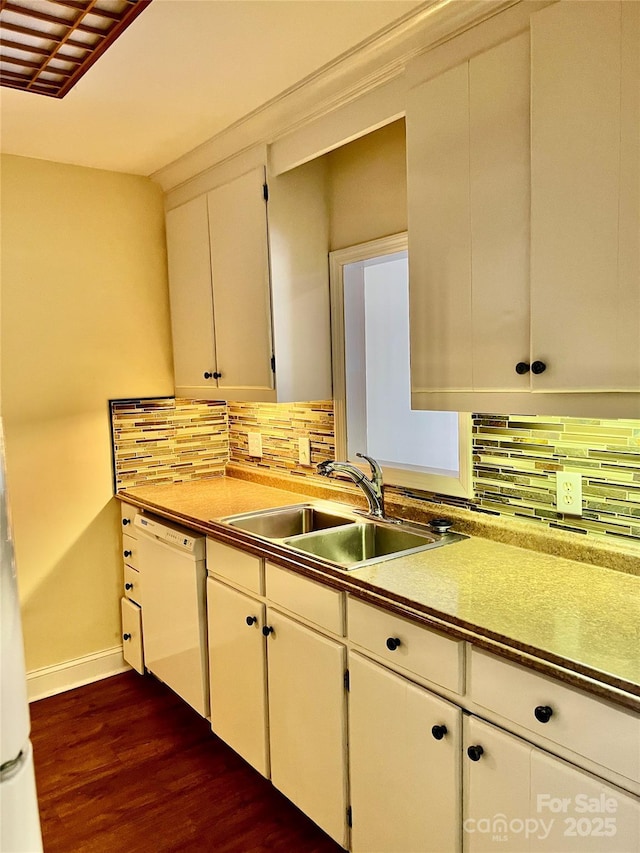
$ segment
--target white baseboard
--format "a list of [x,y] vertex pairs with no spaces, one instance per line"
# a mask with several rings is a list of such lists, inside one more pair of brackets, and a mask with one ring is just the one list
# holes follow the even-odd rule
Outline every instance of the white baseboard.
[[29,702],[55,695],[77,687],[103,679],[130,669],[129,665],[124,662],[121,645],[54,665],[30,671],[27,675],[27,690]]

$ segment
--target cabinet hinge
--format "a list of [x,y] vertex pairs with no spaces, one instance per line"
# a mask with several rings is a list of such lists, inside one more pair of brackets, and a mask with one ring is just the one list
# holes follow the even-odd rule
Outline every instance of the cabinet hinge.
[[270,364],[271,362],[271,369],[273,373],[275,373],[276,367],[275,355],[273,355],[272,354]]
[[350,687],[350,674],[348,669],[346,669],[344,673],[344,686],[346,691],[349,691]]
[[352,808],[353,807],[349,806],[346,811],[348,828],[349,827],[350,829],[352,826]]
[[263,197],[265,202],[267,202],[269,198],[269,194],[268,185],[266,182],[263,185]]

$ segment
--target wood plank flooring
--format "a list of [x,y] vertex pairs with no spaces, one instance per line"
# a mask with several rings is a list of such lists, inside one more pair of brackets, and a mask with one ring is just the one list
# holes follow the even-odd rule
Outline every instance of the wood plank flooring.
[[342,849],[213,734],[208,723],[152,676],[142,677],[132,672],[110,678],[31,704],[32,735],[45,853],[120,853],[175,851],[229,853],[270,850],[279,853],[341,853]]

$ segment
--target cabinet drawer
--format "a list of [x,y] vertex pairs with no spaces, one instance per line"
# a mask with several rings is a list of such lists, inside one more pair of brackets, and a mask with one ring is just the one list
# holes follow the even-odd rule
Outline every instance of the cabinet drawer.
[[124,569],[124,596],[128,599],[142,606],[141,588],[140,579],[140,573],[137,569],[125,564]]
[[121,519],[123,532],[127,533],[135,539],[136,535],[134,525],[134,520],[136,516],[140,511],[138,508],[125,503],[121,503]]
[[238,549],[222,544],[211,539],[207,539],[206,547],[208,572],[224,578],[259,595],[263,594],[263,577],[262,562],[260,558]]
[[[523,727],[539,738],[547,739],[634,781],[640,781],[640,717],[631,712],[567,686],[558,681],[473,648],[471,652],[470,677],[469,683],[472,701]],[[549,708],[551,713],[546,723],[541,721],[547,718]]]
[[349,639],[354,643],[368,650],[387,662],[393,668],[399,668],[410,671],[423,678],[457,693],[463,693],[463,664],[464,642],[452,639],[420,625],[350,597],[347,610]]
[[126,598],[121,598],[123,653],[124,660],[128,663],[140,674],[144,674],[143,654],[142,631],[141,608]]
[[136,539],[127,534],[123,534],[122,539],[122,553],[125,564],[134,568],[139,568],[138,561],[138,543]]
[[283,607],[302,618],[339,636],[344,636],[343,594],[334,589],[269,563],[266,563],[266,595],[270,601]]

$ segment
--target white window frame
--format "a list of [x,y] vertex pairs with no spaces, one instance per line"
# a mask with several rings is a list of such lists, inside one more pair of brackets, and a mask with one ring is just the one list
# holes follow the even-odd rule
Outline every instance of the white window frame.
[[[329,256],[332,337],[332,365],[333,379],[336,459],[347,460],[347,417],[346,394],[344,302],[344,266],[408,250],[407,231],[331,252]],[[421,472],[386,466],[382,469],[385,484],[469,499],[473,499],[472,456],[472,421],[470,413],[458,413],[458,446],[459,466],[458,477],[434,472]],[[348,460],[361,467],[364,472],[369,473],[368,465],[356,459]]]

